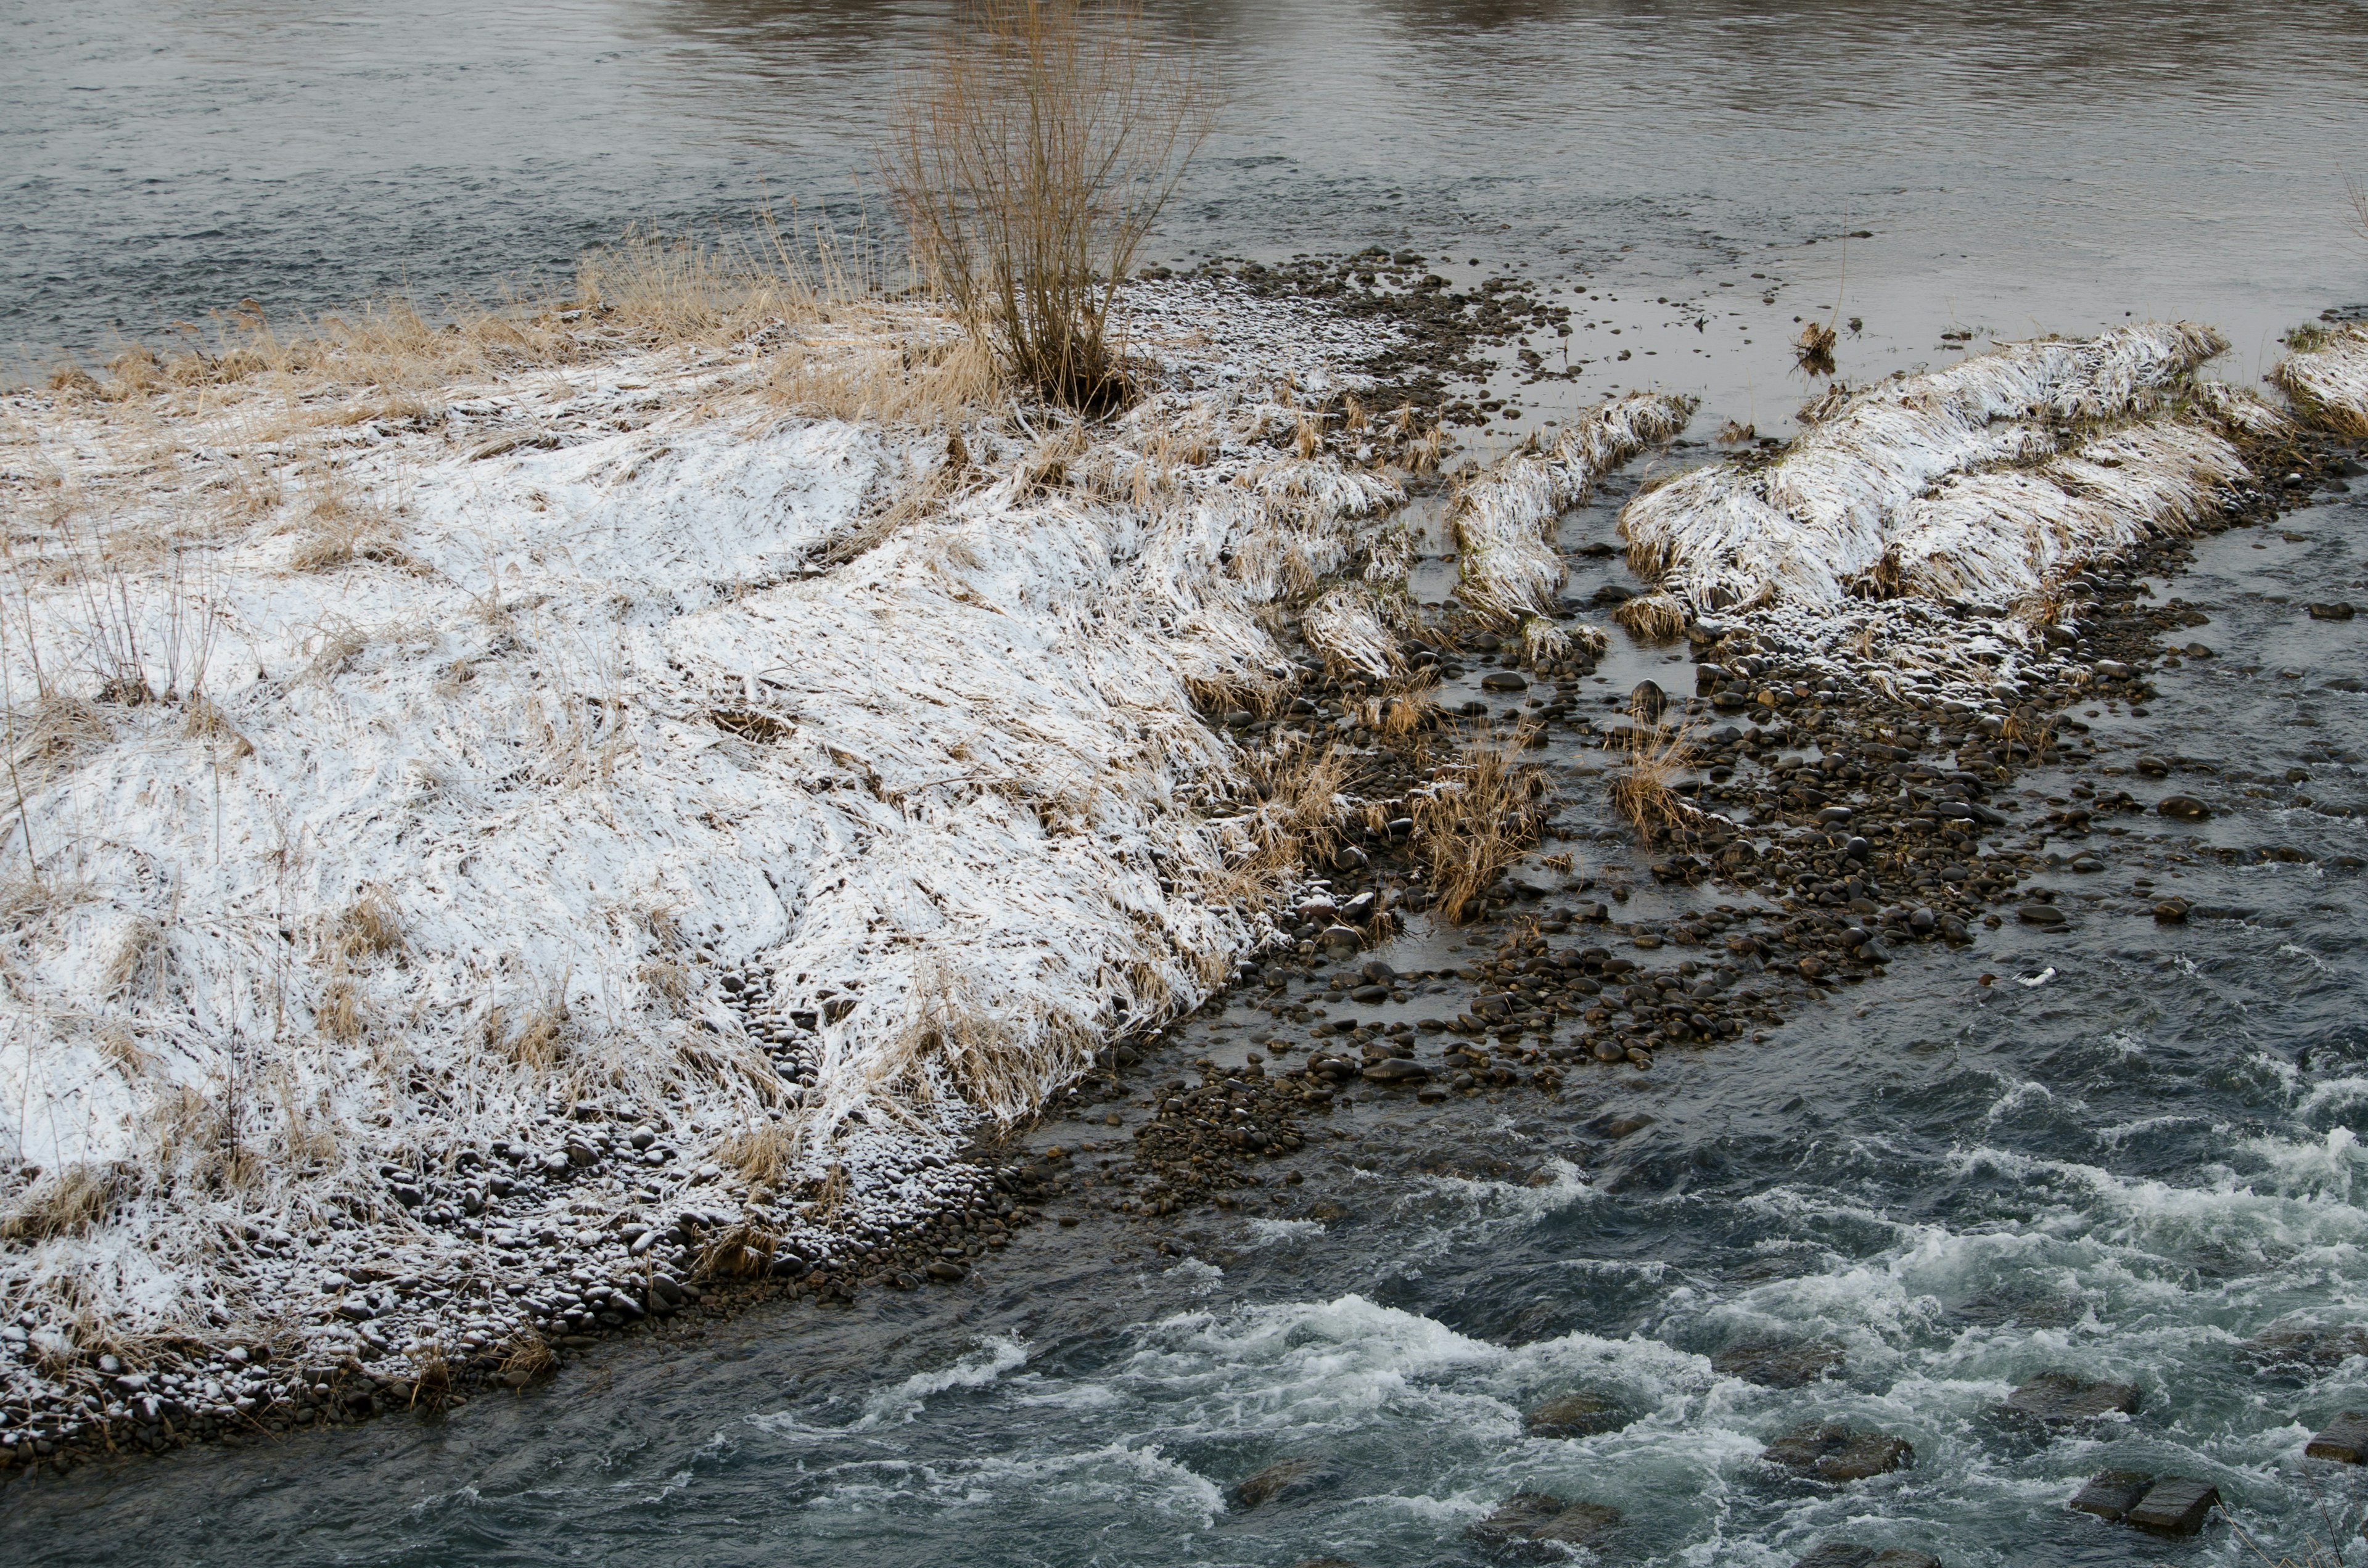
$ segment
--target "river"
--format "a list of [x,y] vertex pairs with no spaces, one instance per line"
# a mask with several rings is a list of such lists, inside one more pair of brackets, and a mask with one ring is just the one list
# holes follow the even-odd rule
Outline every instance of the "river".
[[[2157,1562],[2163,1544],[2064,1511],[2083,1476],[2111,1467],[2203,1476],[2273,1546],[2300,1555],[2312,1497],[2294,1458],[2307,1429],[2368,1401],[2368,1361],[2306,1378],[2260,1375],[2239,1343],[2282,1319],[2368,1324],[2368,952],[2358,940],[2363,827],[2259,785],[2302,769],[2321,805],[2368,806],[2358,642],[2300,608],[2368,575],[2358,506],[2338,496],[2263,529],[2210,539],[2176,591],[2209,607],[2214,657],[2160,672],[2151,717],[2092,720],[2101,761],[2156,751],[2218,811],[2202,829],[2143,819],[2097,876],[2061,874],[2067,933],[2009,925],[1962,950],[1923,949],[1756,1042],[1669,1054],[1652,1074],[1576,1074],[1563,1101],[1473,1099],[1408,1128],[1371,1104],[1338,1112],[1306,1178],[1322,1211],[1199,1216],[1170,1255],[1116,1225],[1034,1229],[963,1288],[751,1312],[695,1343],[633,1341],[530,1395],[481,1400],[457,1414],[46,1478],[0,1498],[0,1540],[17,1562],[1283,1564],[1334,1556],[1374,1568],[1477,1561],[1463,1528],[1513,1491],[1543,1490],[1620,1506],[1628,1561],[1781,1566],[1830,1536],[1933,1551],[1950,1565]],[[2368,293],[2345,190],[2357,161],[2368,17],[2338,4],[1926,6],[1284,1],[1163,7],[1158,25],[1206,50],[1229,104],[1159,243],[1168,259],[1409,246],[1473,271],[1509,266],[1588,298],[1569,402],[1646,383],[1706,395],[1705,415],[1781,428],[1805,391],[1785,345],[1794,315],[1860,317],[1839,353],[1851,380],[1949,358],[1965,343],[2178,314],[2221,327],[2232,380],[2266,369],[2283,329]],[[394,287],[429,296],[532,287],[630,222],[730,229],[760,199],[849,221],[883,100],[941,10],[901,4],[92,4],[10,13],[0,86],[13,244],[0,250],[0,336],[34,363],[61,347],[93,355],[248,296],[289,318]],[[1826,1418],[1880,1427],[1915,1444],[1909,1470],[1839,1492],[1779,1483],[1756,1455],[1780,1431]],[[2139,1385],[2135,1417],[2050,1438],[1997,1414],[2009,1387],[2055,1367]],[[1845,1353],[1833,1378],[1784,1391],[1713,1374],[1707,1354],[1749,1337],[1826,1340]],[[1523,1411],[1578,1387],[1612,1394],[1637,1420],[1578,1440],[1525,1437]],[[1255,1510],[1226,1506],[1229,1484],[1290,1457],[1311,1458],[1322,1483]],[[1549,756],[1575,813],[1600,809],[1580,753]],[[2138,877],[2200,906],[2186,926],[2157,926]],[[2299,857],[2228,865],[2194,853],[2193,836]],[[1608,538],[1616,494],[1569,520],[1566,543]],[[2248,1561],[2223,1526],[2180,1561]],[[1199,1025],[1176,1058],[1243,1048]],[[1619,866],[1624,847],[1588,840],[1582,860]]]

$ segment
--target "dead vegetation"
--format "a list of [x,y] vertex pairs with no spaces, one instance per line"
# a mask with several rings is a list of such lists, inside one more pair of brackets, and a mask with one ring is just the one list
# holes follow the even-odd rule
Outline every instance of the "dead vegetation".
[[1210,126],[1209,97],[1190,54],[1162,51],[1147,38],[1139,6],[1130,0],[1087,12],[1079,0],[979,0],[944,36],[934,62],[901,92],[883,158],[887,180],[920,264],[981,343],[990,344],[1008,372],[1053,401],[1092,413],[1108,412],[1129,400],[1121,344],[1113,336],[1110,309],[1140,248]]
[[1612,808],[1631,823],[1646,844],[1680,841],[1691,835],[1696,808],[1672,787],[1693,765],[1698,755],[1690,730],[1645,723],[1635,729],[1610,788]]
[[559,1364],[557,1356],[541,1334],[529,1328],[519,1330],[503,1342],[499,1351],[498,1372],[515,1387],[555,1372]]
[[1537,732],[1523,725],[1498,745],[1481,747],[1463,758],[1447,777],[1409,799],[1413,846],[1422,863],[1436,910],[1447,920],[1461,925],[1474,915],[1497,878],[1536,843],[1542,830],[1546,778],[1542,768],[1518,760]]
[[1839,340],[1838,332],[1829,324],[1814,321],[1807,324],[1794,342],[1796,362],[1802,369],[1814,377],[1834,376],[1837,367],[1835,349]]
[[81,1234],[106,1216],[130,1181],[130,1171],[118,1164],[78,1162],[38,1179],[0,1221],[0,1238],[21,1243]]
[[1685,617],[1683,607],[1669,594],[1656,592],[1636,596],[1623,601],[1613,609],[1613,619],[1638,640],[1656,644],[1673,642],[1684,633]]

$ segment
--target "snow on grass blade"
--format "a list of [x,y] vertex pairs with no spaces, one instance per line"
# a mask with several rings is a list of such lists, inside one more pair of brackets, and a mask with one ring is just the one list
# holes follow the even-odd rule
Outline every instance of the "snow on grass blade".
[[1685,474],[1631,501],[1620,519],[1634,569],[1700,611],[1790,601],[1829,605],[1854,592],[1943,591],[1997,599],[2025,592],[2045,570],[2117,549],[2148,530],[2181,526],[2209,506],[2213,490],[2245,474],[2235,448],[2214,425],[2254,433],[2267,409],[2196,378],[2197,369],[2226,347],[2214,332],[2188,324],[2144,324],[2083,340],[2044,340],[2008,346],[1941,371],[1894,379],[1851,396],[1772,459],[1726,459]]
[[1691,415],[1693,400],[1657,394],[1633,393],[1600,405],[1579,417],[1547,450],[1516,452],[1459,484],[1449,520],[1460,552],[1461,597],[1469,608],[1507,621],[1554,612],[1565,569],[1551,539],[1559,513],[1580,502],[1604,473],[1647,448],[1676,437]]

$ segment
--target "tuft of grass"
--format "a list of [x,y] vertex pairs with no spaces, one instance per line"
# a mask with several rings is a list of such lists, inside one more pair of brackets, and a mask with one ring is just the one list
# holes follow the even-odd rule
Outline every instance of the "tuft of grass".
[[440,1412],[449,1404],[454,1391],[453,1369],[439,1340],[426,1340],[406,1347],[405,1355],[412,1367],[410,1406],[431,1414]]
[[1136,0],[1087,9],[1077,0],[980,0],[943,37],[933,62],[899,93],[882,157],[887,183],[922,267],[981,342],[989,344],[1010,374],[1054,401],[1091,414],[1108,413],[1130,400],[1111,311],[1141,246],[1211,126],[1209,96],[1190,54],[1158,51],[1148,39]]
[[1546,778],[1542,768],[1517,760],[1538,733],[1524,725],[1499,745],[1470,753],[1447,777],[1409,799],[1414,849],[1424,864],[1436,908],[1449,921],[1463,924],[1475,910],[1497,878],[1535,843],[1542,830]]
[[169,941],[162,926],[146,916],[134,916],[125,926],[110,954],[102,977],[104,992],[110,999],[160,1002],[171,980],[172,958]]
[[541,1334],[530,1328],[522,1328],[507,1338],[500,1346],[500,1358],[497,1369],[514,1387],[521,1387],[528,1381],[554,1373],[558,1366],[557,1356]]
[[79,1234],[105,1217],[130,1183],[130,1172],[122,1165],[107,1163],[77,1162],[38,1180],[0,1221],[0,1238],[15,1241],[34,1241]]
[[337,916],[332,930],[330,946],[336,957],[348,962],[359,962],[401,952],[405,938],[401,915],[385,886],[366,883],[357,900]]
[[779,1238],[770,1231],[744,1221],[720,1233],[705,1248],[697,1264],[698,1276],[709,1278],[742,1278],[761,1277],[770,1269]]
[[1802,369],[1814,376],[1829,377],[1835,373],[1837,367],[1834,350],[1838,343],[1838,333],[1830,324],[1812,322],[1805,325],[1794,343],[1796,361]]
[[1641,641],[1656,643],[1671,642],[1683,634],[1685,620],[1682,608],[1674,597],[1665,593],[1657,592],[1633,597],[1621,603],[1612,612],[1614,620]]
[[1682,840],[1692,833],[1694,807],[1672,788],[1674,780],[1693,766],[1697,754],[1690,731],[1656,725],[1639,730],[1610,787],[1612,807],[1634,825],[1645,843]]

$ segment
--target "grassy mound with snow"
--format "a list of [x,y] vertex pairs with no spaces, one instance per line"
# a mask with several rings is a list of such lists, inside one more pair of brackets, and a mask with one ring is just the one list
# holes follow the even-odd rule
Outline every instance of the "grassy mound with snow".
[[2197,374],[2226,344],[2213,331],[2186,324],[2144,324],[2083,340],[2049,339],[2007,346],[1942,370],[1896,378],[1851,394],[1834,395],[1802,435],[1771,459],[1756,454],[1702,466],[1634,499],[1620,518],[1633,568],[1697,611],[1834,604],[1846,597],[1907,595],[2005,604],[2038,592],[2049,575],[2116,552],[2146,535],[2180,532],[2218,507],[2220,492],[2250,478],[2238,441],[2283,428],[2283,417],[2257,400]]
[[[282,1334],[383,1352],[400,1335],[337,1315],[362,1259],[495,1280],[530,1235],[622,1256],[618,1221],[673,1205],[780,1201],[769,1222],[830,1244],[802,1191],[875,1218],[928,1196],[909,1185],[981,1119],[1021,1116],[1083,1069],[1111,1029],[1194,1006],[1269,930],[1263,911],[1292,871],[1287,846],[1204,710],[1271,700],[1297,673],[1275,639],[1288,618],[1361,574],[1397,481],[1326,451],[1298,397],[1342,382],[1327,350],[1365,348],[1327,320],[1181,285],[1140,300],[1138,332],[1165,384],[1118,422],[1088,427],[1002,401],[941,319],[905,307],[792,311],[665,341],[517,345],[392,391],[291,361],[175,381],[153,362],[8,402],[6,484],[18,517],[4,614],[9,793],[0,923],[0,1314],[42,1324],[51,1348]],[[565,1188],[484,1180],[489,1147],[552,1160],[571,1106],[640,1131],[621,1174]]]

